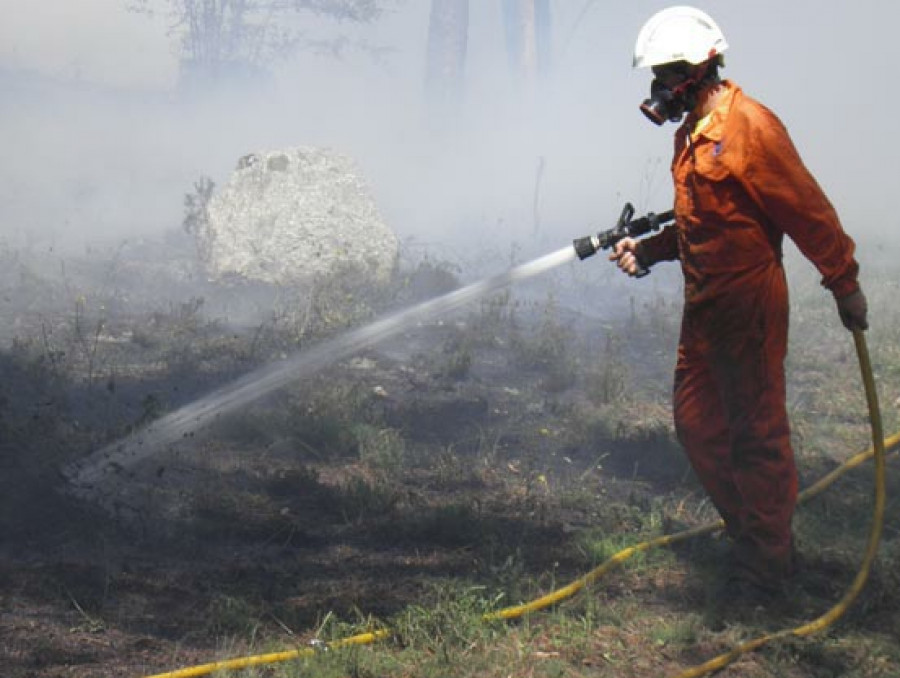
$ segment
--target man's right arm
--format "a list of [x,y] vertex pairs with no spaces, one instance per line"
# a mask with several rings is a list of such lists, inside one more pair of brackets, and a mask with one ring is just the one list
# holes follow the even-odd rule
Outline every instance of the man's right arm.
[[671,224],[658,233],[637,243],[635,254],[642,266],[647,268],[661,261],[671,261],[679,258],[677,227]]

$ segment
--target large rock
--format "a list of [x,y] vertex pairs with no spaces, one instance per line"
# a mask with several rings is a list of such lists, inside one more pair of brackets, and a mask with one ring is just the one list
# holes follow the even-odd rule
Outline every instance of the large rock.
[[273,152],[255,153],[241,158],[235,171],[223,189],[212,196],[207,206],[207,218],[196,230],[200,252],[211,279],[219,281],[235,278],[274,284],[303,283],[334,272],[347,265],[377,281],[385,280],[394,268],[398,254],[398,238],[381,217],[371,194],[351,159],[327,149],[304,147]]

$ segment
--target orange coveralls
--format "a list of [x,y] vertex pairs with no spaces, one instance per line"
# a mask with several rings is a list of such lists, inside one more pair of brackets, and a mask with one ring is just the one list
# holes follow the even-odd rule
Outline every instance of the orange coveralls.
[[853,242],[843,229],[832,205],[804,165],[782,123],[772,112],[746,95],[734,83],[724,81],[725,89],[707,123],[696,132],[697,117],[689,116],[676,134],[672,172],[675,185],[676,223],[640,243],[637,254],[646,265],[679,258],[683,270],[685,302],[674,383],[674,414],[677,434],[696,473],[725,522],[738,558],[754,573],[766,578],[787,576],[791,570],[792,537],[791,522],[797,495],[797,478],[786,408],[784,365],[788,333],[788,293],[782,262],[782,239],[786,233],[823,276],[822,283],[838,299],[859,289]]

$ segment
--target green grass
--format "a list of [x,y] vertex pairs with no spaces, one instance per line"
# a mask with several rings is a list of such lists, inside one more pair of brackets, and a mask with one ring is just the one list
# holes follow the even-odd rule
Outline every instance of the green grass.
[[[857,571],[871,517],[871,464],[846,476],[825,495],[798,510],[796,529],[807,568],[795,597],[800,607],[789,614],[731,614],[730,601],[717,599],[717,561],[685,549],[642,552],[567,602],[509,623],[483,622],[483,613],[538,597],[583,575],[621,549],[665,533],[673,523],[700,524],[712,517],[700,491],[675,472],[656,485],[644,471],[673,468],[680,456],[672,434],[666,384],[650,383],[644,362],[670,362],[680,309],[665,299],[653,300],[634,312],[625,330],[605,332],[598,354],[586,359],[552,297],[542,308],[537,325],[527,332],[517,323],[517,306],[504,293],[484,302],[460,332],[452,335],[436,363],[438,377],[465,383],[480,349],[498,349],[498,335],[514,338],[505,347],[532,380],[540,407],[494,426],[487,420],[474,439],[423,450],[383,421],[370,390],[322,377],[311,389],[289,388],[274,401],[230,417],[218,435],[254,453],[237,474],[213,465],[215,481],[189,494],[190,524],[199,537],[218,535],[256,545],[286,542],[285,534],[314,527],[302,521],[304,509],[327,507],[312,519],[337,518],[339,536],[361,550],[369,538],[387,551],[412,543],[454,563],[436,574],[412,567],[409,596],[376,619],[365,609],[345,620],[323,609],[321,622],[288,635],[274,625],[263,594],[234,588],[210,595],[201,610],[207,633],[219,637],[224,657],[305,647],[311,639],[336,640],[376,628],[391,628],[392,638],[372,645],[324,652],[283,664],[231,674],[275,678],[385,677],[665,677],[726,651],[741,641],[816,617],[835,603]],[[792,285],[793,320],[788,374],[795,445],[801,471],[809,481],[870,444],[867,417],[851,337],[838,323],[833,302],[812,275],[802,275]],[[780,642],[740,659],[730,676],[792,678],[875,678],[900,676],[900,550],[896,466],[890,468],[892,490],[880,557],[862,596],[833,628],[809,638]],[[872,328],[868,334],[888,435],[900,428],[900,310],[895,279],[885,272],[886,284],[871,288]],[[223,349],[242,356],[266,353],[211,337],[195,303],[160,316],[151,334],[139,338],[172,364],[202,364]],[[335,328],[368,314],[374,303],[364,299],[339,316],[342,288],[320,298],[306,316],[291,317],[288,344],[318,327]],[[48,380],[76,366],[62,360],[60,345],[77,340],[61,333],[26,348],[32,376]],[[84,316],[80,326],[81,363],[97,359],[87,370],[92,379],[115,361],[91,343],[98,318]],[[24,438],[40,424],[0,418],[0,433]],[[143,408],[149,418],[166,408],[166,403],[149,398]],[[272,553],[259,547],[260,563]],[[286,441],[278,454],[266,450]],[[236,476],[241,489],[226,486]]]
[[[798,510],[797,530],[805,558],[830,586],[801,592],[805,607],[794,616],[748,615],[725,621],[717,617],[722,601],[715,600],[714,582],[692,564],[669,550],[638,554],[588,590],[557,606],[511,623],[484,623],[481,615],[510,603],[525,594],[538,595],[567,582],[529,574],[514,562],[498,569],[493,584],[449,579],[394,616],[378,622],[394,631],[391,640],[371,646],[323,653],[258,675],[330,677],[334,676],[425,677],[564,676],[576,678],[673,675],[755,636],[816,616],[833,604],[854,574],[866,537],[871,511],[871,466],[852,473],[828,494]],[[794,303],[807,306],[795,315],[789,380],[798,395],[792,415],[801,468],[818,472],[868,446],[867,419],[849,334],[835,324],[830,298],[802,281]],[[777,643],[741,658],[732,675],[755,677],[819,677],[877,678],[900,675],[900,614],[900,578],[894,573],[900,524],[890,515],[880,562],[860,600],[836,626],[811,638]],[[663,533],[674,514],[694,520],[705,514],[697,496],[685,506],[685,498],[664,497],[652,502],[594,504],[600,495],[589,483],[602,475],[607,454],[597,455],[597,462],[581,476],[582,483],[556,484],[546,501],[575,509],[592,505],[597,526],[579,532],[572,544],[584,572],[627,546]],[[608,447],[667,438],[670,433],[655,415],[625,420],[627,403],[637,412],[648,411],[619,345],[611,337],[602,369],[589,372],[584,382],[595,410],[568,413],[594,420],[567,434],[566,443],[603,440]],[[884,399],[886,431],[891,434],[898,425],[896,375],[900,374],[900,337],[895,329],[875,330],[869,336]],[[568,340],[549,309],[536,335],[514,346],[524,364],[542,362],[546,370]],[[473,475],[450,446],[435,461],[442,482]],[[883,313],[882,327],[900,328],[900,315],[888,299],[872,294],[873,322]],[[323,632],[330,640],[370,629],[372,620],[354,624],[330,624]],[[673,321],[658,315],[678,312],[657,304],[649,322],[660,333],[672,333]],[[473,515],[450,511],[434,518],[448,525],[466,523]],[[481,455],[484,473],[499,465],[494,445],[490,455]],[[500,322],[500,306],[491,307],[483,323]],[[800,344],[811,336],[823,341],[813,350]],[[389,452],[382,464],[398,463]],[[823,335],[821,324],[824,317],[831,326]],[[375,441],[385,434],[374,429]]]

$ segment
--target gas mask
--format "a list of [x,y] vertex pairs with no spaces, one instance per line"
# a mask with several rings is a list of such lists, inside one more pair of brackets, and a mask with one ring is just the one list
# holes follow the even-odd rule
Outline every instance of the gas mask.
[[698,94],[705,85],[718,80],[717,68],[708,62],[702,68],[696,68],[685,62],[676,62],[653,68],[655,77],[651,84],[650,97],[640,105],[640,109],[648,119],[657,125],[662,125],[665,121],[679,122],[685,113],[695,108]]
[[641,104],[640,109],[648,119],[657,125],[662,125],[665,121],[680,122],[687,108],[687,103],[684,91],[680,86],[674,89],[668,87],[655,78],[651,84],[650,97]]

